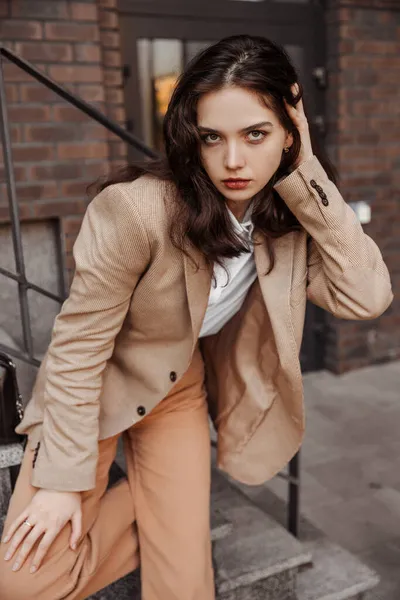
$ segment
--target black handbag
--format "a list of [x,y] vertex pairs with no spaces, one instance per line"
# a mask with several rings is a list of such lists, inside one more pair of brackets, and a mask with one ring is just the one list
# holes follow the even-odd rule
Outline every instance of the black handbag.
[[16,366],[7,354],[0,352],[0,445],[10,444],[18,442],[21,443],[25,441],[25,436],[16,434],[15,429],[21,421],[23,417],[23,409],[22,398],[19,392],[16,371]]

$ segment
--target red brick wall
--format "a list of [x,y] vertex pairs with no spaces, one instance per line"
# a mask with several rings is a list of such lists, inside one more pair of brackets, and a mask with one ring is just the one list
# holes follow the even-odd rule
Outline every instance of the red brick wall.
[[[109,167],[119,165],[125,156],[125,145],[101,126],[54,94],[18,68],[5,61],[6,90],[13,145],[13,153],[19,203],[22,220],[60,217],[64,234],[69,274],[74,267],[71,252],[87,203],[86,186],[100,175],[106,173]],[[39,1],[3,0],[0,4],[0,38],[4,45],[31,62],[46,74],[122,124],[125,119],[123,104],[116,0],[43,0]],[[0,221],[9,219],[4,183],[0,190]],[[4,169],[0,167],[0,179],[4,181]]]
[[379,319],[368,322],[339,322],[328,317],[328,325],[326,367],[338,373],[373,363],[400,357],[400,158],[400,111],[399,94],[400,52],[400,7],[397,0],[356,0],[341,2],[333,0],[327,16],[328,26],[328,67],[330,74],[327,114],[329,123],[329,150],[339,172],[341,188],[347,201],[367,200],[372,206],[372,222],[363,228],[372,236],[382,250],[392,277],[396,298],[391,308]]

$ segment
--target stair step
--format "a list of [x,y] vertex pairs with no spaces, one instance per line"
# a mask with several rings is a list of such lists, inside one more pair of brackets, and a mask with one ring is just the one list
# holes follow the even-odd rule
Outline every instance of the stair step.
[[311,561],[311,553],[307,550],[279,524],[250,502],[248,498],[229,483],[223,475],[214,470],[212,485],[212,506],[221,512],[228,521],[232,523],[233,529],[231,533],[214,544],[213,552],[217,597],[222,600],[252,600],[259,597],[268,600],[288,599],[293,597],[296,587],[296,577],[300,568]]
[[296,600],[357,600],[364,594],[374,588],[379,582],[379,577],[351,553],[326,539],[326,538],[302,543],[303,545],[313,556],[312,566],[300,572],[297,578],[297,593]]
[[[218,600],[254,600],[259,597],[265,600],[284,600],[295,599],[296,576],[300,568],[311,562],[311,554],[279,524],[274,521],[261,510],[252,504],[246,496],[236,489],[217,471],[213,469],[211,498],[212,514],[213,557],[217,595]],[[90,600],[140,600],[139,572],[129,575],[105,589],[90,597]]]
[[[300,537],[303,548],[312,554],[313,562],[306,568],[300,570],[297,576],[297,592],[293,599],[297,600],[367,600],[369,593],[379,582],[379,577],[352,554],[328,540],[325,535],[308,520],[300,514]],[[234,484],[256,504],[255,505],[281,524],[287,523],[287,502],[278,497],[268,486],[268,484],[259,486],[245,486]]]
[[227,520],[215,507],[211,506],[211,538],[212,542],[223,539],[231,533],[233,529],[232,523]]

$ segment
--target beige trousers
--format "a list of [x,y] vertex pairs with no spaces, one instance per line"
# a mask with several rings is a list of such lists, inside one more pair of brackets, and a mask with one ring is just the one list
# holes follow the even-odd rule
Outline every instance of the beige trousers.
[[[99,457],[95,489],[82,493],[83,533],[76,552],[69,548],[70,524],[62,530],[51,547],[42,565],[35,574],[29,573],[31,556],[19,571],[12,572],[13,559],[9,563],[3,560],[8,544],[0,544],[0,600],[82,600],[141,565],[142,600],[214,600],[214,586],[211,553],[209,506],[210,502],[210,442],[206,401],[203,382],[204,368],[200,352],[197,348],[190,368],[163,401],[140,422],[123,433],[125,454],[127,462],[127,477],[106,492],[108,473],[116,453],[118,435],[99,442]],[[27,450],[10,504],[5,527],[13,521],[27,505],[37,490],[30,485],[33,451]]]

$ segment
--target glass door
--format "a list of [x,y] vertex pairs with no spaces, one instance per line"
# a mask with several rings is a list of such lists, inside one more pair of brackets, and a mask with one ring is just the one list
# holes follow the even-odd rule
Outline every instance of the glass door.
[[284,46],[298,70],[306,92],[306,106],[313,115],[317,115],[321,110],[322,97],[313,80],[312,72],[315,67],[319,67],[323,56],[322,48],[318,46],[322,22],[318,28],[315,23],[321,16],[320,11],[307,0],[205,0],[201,2],[186,0],[120,0],[121,41],[125,75],[124,82],[126,112],[128,117],[127,128],[153,148],[162,150],[162,122],[174,84],[185,66],[200,50],[226,36],[245,33],[269,37]]

